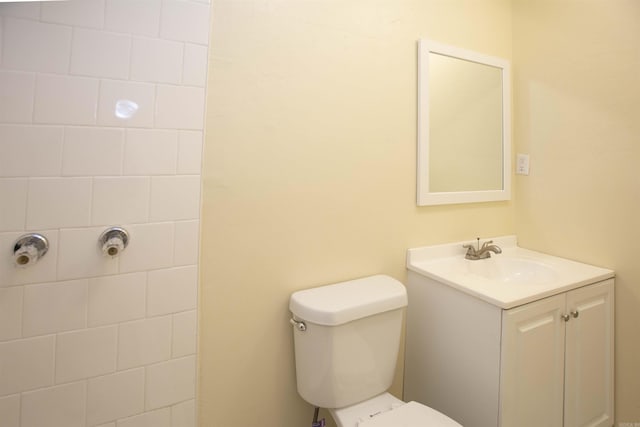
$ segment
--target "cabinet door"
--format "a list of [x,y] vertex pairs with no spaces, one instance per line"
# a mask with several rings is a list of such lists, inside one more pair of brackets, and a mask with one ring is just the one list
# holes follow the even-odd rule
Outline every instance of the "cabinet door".
[[567,294],[567,312],[574,314],[566,325],[566,353],[565,372],[566,378],[565,427],[601,427],[613,425],[613,342],[614,338],[613,289],[613,279],[601,283],[577,289]]
[[565,322],[561,317],[565,310],[566,296],[562,294],[524,305],[503,312],[501,396],[500,427],[563,427],[563,402]]

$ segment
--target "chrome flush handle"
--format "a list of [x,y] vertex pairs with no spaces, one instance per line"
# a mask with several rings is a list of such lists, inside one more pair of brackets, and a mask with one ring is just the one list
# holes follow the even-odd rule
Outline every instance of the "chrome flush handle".
[[305,332],[307,328],[305,323],[302,321],[297,320],[291,317],[290,322],[298,331]]

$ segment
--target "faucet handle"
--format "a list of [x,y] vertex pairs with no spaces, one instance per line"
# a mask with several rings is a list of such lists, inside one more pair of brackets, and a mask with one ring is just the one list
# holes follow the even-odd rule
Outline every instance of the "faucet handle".
[[486,248],[488,245],[493,244],[493,241],[491,240],[487,240],[489,241],[485,241],[482,245],[482,249]]
[[475,247],[474,248],[473,243],[463,244],[463,248],[470,250],[468,251],[473,251],[480,250],[480,237],[477,237],[476,239],[476,243],[477,247]]
[[475,254],[477,251],[476,247],[471,243],[467,244],[464,244],[462,247],[467,250],[467,255]]
[[466,251],[465,258],[468,259],[475,259],[477,252],[477,251],[473,244],[464,244],[463,247]]

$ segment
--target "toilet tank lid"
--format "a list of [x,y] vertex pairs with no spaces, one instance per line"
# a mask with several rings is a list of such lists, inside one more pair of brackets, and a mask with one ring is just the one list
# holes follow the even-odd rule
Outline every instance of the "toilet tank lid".
[[385,275],[377,275],[309,289],[296,292],[291,295],[289,308],[298,319],[321,325],[331,326],[337,325],[376,314],[404,307],[407,305],[407,294],[404,285],[395,279]]

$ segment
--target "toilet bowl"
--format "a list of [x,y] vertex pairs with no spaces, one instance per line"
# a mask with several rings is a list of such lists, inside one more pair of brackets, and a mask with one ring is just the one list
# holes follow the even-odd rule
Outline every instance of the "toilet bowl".
[[327,408],[339,427],[462,427],[458,423],[438,411],[416,402],[405,403],[387,392],[393,380],[398,355],[404,310],[407,305],[407,292],[402,284],[389,276],[378,275],[295,292],[291,295],[289,308],[293,315],[292,319],[296,365],[296,375],[298,394],[313,406]]
[[371,399],[349,407],[328,410],[339,427],[463,427],[445,415],[429,407],[414,401],[406,403],[388,393],[384,393]]

